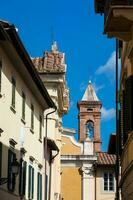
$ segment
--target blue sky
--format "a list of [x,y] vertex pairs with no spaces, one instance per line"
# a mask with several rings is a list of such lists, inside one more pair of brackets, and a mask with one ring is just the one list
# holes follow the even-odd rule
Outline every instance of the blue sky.
[[93,0],[37,0],[39,1],[32,0],[24,1],[12,0],[2,0],[0,8],[0,18],[11,22],[18,28],[18,32],[27,50],[32,57],[37,56],[41,56],[45,50],[50,50],[52,39],[56,40],[60,51],[65,52],[66,56],[67,70],[67,81],[70,92],[70,109],[68,115],[64,116],[63,122],[65,127],[75,128],[78,131],[77,107],[77,103],[82,97],[89,80],[91,79],[95,87],[98,97],[103,102],[101,128],[101,132],[103,143],[102,149],[106,150],[110,133],[115,132],[115,79],[114,75],[115,63],[115,42],[113,39],[109,39],[103,34],[103,17],[94,13],[94,7]]

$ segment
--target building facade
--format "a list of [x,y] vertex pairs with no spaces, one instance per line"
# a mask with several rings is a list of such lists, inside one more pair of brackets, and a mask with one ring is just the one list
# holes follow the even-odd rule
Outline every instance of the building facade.
[[[49,115],[47,119],[48,123],[47,130],[47,136],[48,138],[53,140],[58,148],[58,152],[52,152],[52,157],[55,159],[52,159],[50,171],[49,190],[49,197],[48,199],[52,200],[56,200],[60,199],[60,184],[61,178],[60,173],[61,175],[60,158],[61,141],[62,127],[62,116],[68,112],[69,104],[69,89],[67,88],[66,79],[65,74],[66,76],[66,71],[65,54],[59,51],[56,42],[53,42],[52,46],[50,51],[45,51],[44,55],[41,57],[37,57],[32,59],[35,66],[39,74],[42,81],[46,87],[48,91],[50,96],[54,102],[57,108],[57,109],[53,114]],[[47,113],[48,112],[45,112],[45,117]]]
[[[44,111],[50,108],[56,108],[46,89],[42,83],[29,56],[24,47],[19,37],[15,27],[11,23],[0,21],[0,200],[8,200],[29,199],[40,200],[44,199],[45,194],[44,173],[44,151],[45,147],[44,140],[45,135],[44,134],[45,127],[44,122]],[[19,168],[18,175],[15,174],[13,166],[16,166],[16,163]],[[50,143],[50,148],[53,149],[53,147]]]
[[62,169],[61,174],[61,194],[62,200],[70,200],[68,199],[75,200],[73,199],[80,200],[85,200],[89,199],[94,200],[101,200],[105,199],[114,200],[115,196],[115,190],[116,186],[115,179],[115,155],[108,152],[101,152],[101,143],[100,124],[101,114],[100,110],[102,105],[97,96],[90,81],[81,101],[78,102],[78,108],[79,112],[78,116],[79,120],[79,143],[74,138],[74,130],[70,129],[64,129],[62,136],[61,161],[61,165]]
[[[132,152],[133,144],[133,1],[129,0],[118,1],[116,0],[109,1],[105,0],[106,1],[95,0],[95,9],[96,13],[104,14],[104,33],[108,35],[106,36],[116,38],[117,42],[116,49],[116,69],[117,71],[118,55],[119,51],[119,57],[121,60],[121,68],[119,84],[120,85],[119,92],[119,96],[117,100],[116,105],[118,105],[117,113],[119,112],[117,119],[117,183],[118,181],[117,188],[116,199],[130,200],[133,199],[133,189],[132,185],[133,179],[133,156]],[[118,95],[118,91],[116,91],[116,96]]]

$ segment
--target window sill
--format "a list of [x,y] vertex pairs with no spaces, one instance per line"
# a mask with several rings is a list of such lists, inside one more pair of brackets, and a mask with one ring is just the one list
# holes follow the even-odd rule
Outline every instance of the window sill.
[[30,128],[30,132],[33,134],[34,134],[34,130]]
[[11,105],[10,107],[11,111],[15,114],[16,112],[15,107],[14,107]]
[[42,143],[42,139],[39,138],[38,140],[41,144]]
[[21,117],[21,122],[24,124],[26,124],[25,120],[22,118]]

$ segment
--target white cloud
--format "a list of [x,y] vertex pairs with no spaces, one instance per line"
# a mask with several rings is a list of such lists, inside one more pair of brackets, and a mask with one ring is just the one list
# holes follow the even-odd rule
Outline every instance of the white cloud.
[[115,68],[116,56],[116,52],[114,51],[109,58],[105,64],[105,65],[100,66],[97,70],[96,73],[96,74],[100,75],[98,74],[107,74],[111,72],[113,72],[114,74]]
[[114,108],[107,109],[103,107],[102,106],[101,113],[103,122],[104,121],[108,121],[114,118],[116,114],[116,112]]
[[94,83],[93,82],[93,86],[94,88],[96,93],[97,93],[105,87],[105,85],[101,84],[103,85],[97,85]]

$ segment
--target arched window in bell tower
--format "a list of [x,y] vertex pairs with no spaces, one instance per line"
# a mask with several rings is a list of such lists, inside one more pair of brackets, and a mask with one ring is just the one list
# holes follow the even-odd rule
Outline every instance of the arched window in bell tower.
[[93,121],[89,120],[88,122],[87,120],[86,127],[86,136],[91,139],[94,137],[94,125]]

